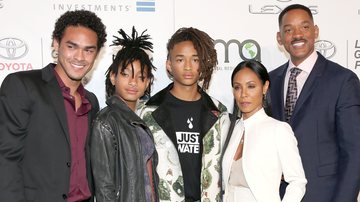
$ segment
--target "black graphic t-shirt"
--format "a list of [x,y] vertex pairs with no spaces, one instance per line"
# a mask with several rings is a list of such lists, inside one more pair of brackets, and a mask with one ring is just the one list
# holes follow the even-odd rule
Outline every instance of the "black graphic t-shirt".
[[178,99],[169,93],[167,98],[167,104],[169,108],[173,127],[175,130],[175,134],[167,134],[173,142],[177,149],[182,170],[184,183],[185,195],[187,201],[193,201],[200,200],[200,181],[201,167],[202,145],[202,136],[200,129],[200,123],[201,115],[200,117],[201,107],[201,99],[194,101],[185,101]]

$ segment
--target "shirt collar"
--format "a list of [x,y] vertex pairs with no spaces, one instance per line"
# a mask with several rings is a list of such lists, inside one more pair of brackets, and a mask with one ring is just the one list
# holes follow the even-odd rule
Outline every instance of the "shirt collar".
[[[62,91],[62,92],[66,92],[66,93],[70,94],[70,88],[66,86],[58,74],[55,70],[54,68],[53,70],[54,74]],[[78,94],[79,93],[82,98],[85,97],[85,89],[83,85],[81,83],[77,89]]]
[[258,124],[259,119],[261,119],[261,117],[266,117],[267,115],[264,109],[265,108],[262,108],[260,109],[255,113],[251,116],[244,120],[242,116],[241,121],[244,123],[245,127],[251,125]]
[[318,55],[316,51],[315,50],[310,54],[311,55],[307,58],[301,63],[298,66],[294,65],[292,61],[290,59],[289,64],[288,70],[289,72],[291,68],[296,67],[300,69],[308,74],[311,72],[315,64],[318,57]]
[[[76,113],[79,115],[84,115],[88,113],[91,109],[92,107],[90,102],[85,96],[85,89],[83,85],[81,83],[77,89],[77,91],[81,97],[81,104],[79,108],[77,109]],[[74,99],[70,94],[70,88],[66,86],[58,74],[54,69],[53,71],[55,76],[57,80],[61,90],[64,100],[67,100],[72,106],[75,110],[75,103]]]

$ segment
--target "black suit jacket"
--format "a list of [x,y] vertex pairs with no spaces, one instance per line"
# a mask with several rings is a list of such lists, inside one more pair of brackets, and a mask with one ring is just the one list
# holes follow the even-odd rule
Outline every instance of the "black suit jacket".
[[[0,201],[13,202],[25,201],[48,202],[64,202],[67,196],[69,189],[71,157],[70,142],[63,96],[56,78],[53,72],[54,64],[50,64],[41,70],[35,70],[15,73],[7,76],[3,82],[0,91]],[[99,106],[96,96],[92,93],[86,91],[86,96],[92,105],[92,109],[88,115],[89,125],[99,108]],[[92,182],[90,168],[90,162],[87,160],[87,172],[90,190],[92,191]],[[86,152],[86,156],[89,157],[88,144],[88,139],[87,137]]]
[[[359,192],[360,182],[360,87],[359,78],[351,71],[326,59],[318,52],[318,58],[303,87],[295,106],[293,114],[290,122],[298,141],[298,145],[306,176],[308,182],[303,202],[355,202]],[[285,121],[284,102],[284,80],[288,62],[270,73],[271,88],[270,89],[272,105],[272,109],[274,118]]]

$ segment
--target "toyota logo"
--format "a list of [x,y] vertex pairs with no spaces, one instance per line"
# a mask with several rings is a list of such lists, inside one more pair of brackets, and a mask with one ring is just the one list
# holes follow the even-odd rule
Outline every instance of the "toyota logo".
[[5,59],[14,60],[24,57],[27,53],[28,51],[28,47],[24,41],[20,39],[14,38],[4,38],[0,40],[0,57]]
[[325,40],[317,40],[315,44],[315,49],[321,53],[324,57],[328,59],[335,55],[336,51],[336,47],[335,46],[332,42]]

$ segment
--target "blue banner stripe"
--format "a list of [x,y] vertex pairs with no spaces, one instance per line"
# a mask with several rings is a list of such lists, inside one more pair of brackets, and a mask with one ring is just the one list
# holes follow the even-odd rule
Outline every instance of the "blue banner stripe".
[[155,6],[155,2],[136,2],[136,5],[139,6]]
[[155,8],[153,7],[137,7],[137,9],[136,7],[137,11],[142,12],[154,12],[155,10]]

